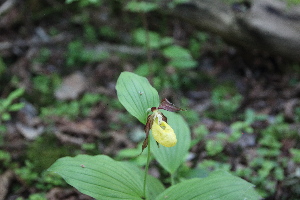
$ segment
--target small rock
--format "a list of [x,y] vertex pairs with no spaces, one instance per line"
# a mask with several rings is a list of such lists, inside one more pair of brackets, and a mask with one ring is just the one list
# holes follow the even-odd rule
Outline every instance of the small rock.
[[251,147],[255,146],[256,142],[256,138],[254,134],[243,134],[241,138],[239,139],[237,143],[238,143],[238,146],[239,144],[242,148]]
[[8,169],[5,173],[1,174],[0,179],[0,192],[1,190],[0,196],[0,200],[4,200],[9,190],[11,183],[14,178],[14,176],[15,176],[13,171],[9,170]]
[[17,120],[24,124],[28,125],[29,126],[33,126],[37,125],[40,121],[38,117],[38,112],[34,105],[24,100],[22,102],[24,103],[24,107],[19,111],[18,112],[17,116]]
[[77,98],[86,88],[86,80],[85,76],[81,73],[80,72],[76,72],[68,76],[64,79],[62,84],[55,92],[55,97],[59,100],[72,100],[77,99]]
[[43,133],[44,129],[43,125],[36,128],[30,127],[25,125],[21,123],[16,123],[16,127],[17,129],[25,138],[29,140],[33,140],[37,137]]

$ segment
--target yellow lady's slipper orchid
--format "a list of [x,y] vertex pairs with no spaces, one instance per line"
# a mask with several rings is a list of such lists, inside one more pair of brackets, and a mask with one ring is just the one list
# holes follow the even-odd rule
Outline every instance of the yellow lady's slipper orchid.
[[165,98],[166,99],[163,99],[158,107],[153,107],[148,109],[147,112],[152,111],[153,113],[147,117],[147,119],[146,124],[144,128],[146,135],[146,137],[143,143],[142,147],[142,151],[147,147],[148,143],[148,138],[150,129],[152,129],[152,133],[154,138],[157,142],[158,143],[166,147],[172,147],[176,145],[177,141],[177,139],[173,129],[167,124],[167,118],[159,111],[157,110],[161,109],[166,110],[172,112],[180,111],[180,110],[184,111],[184,109],[179,108],[170,102]]
[[152,134],[155,140],[160,144],[166,147],[172,147],[176,145],[177,141],[176,134],[175,134],[173,129],[164,121],[158,122],[160,121],[157,117],[154,121],[151,130],[152,128]]

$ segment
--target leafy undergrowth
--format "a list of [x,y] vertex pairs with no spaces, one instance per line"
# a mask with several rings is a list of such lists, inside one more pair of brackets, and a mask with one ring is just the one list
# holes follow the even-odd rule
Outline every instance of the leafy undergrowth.
[[[240,177],[255,185],[260,195],[267,199],[300,199],[300,177],[300,143],[299,64],[266,56],[261,52],[257,54],[238,50],[233,50],[213,35],[201,32],[185,23],[167,17],[156,11],[157,5],[144,5],[147,12],[152,11],[146,15],[150,31],[146,32],[143,26],[143,15],[134,11],[129,1],[95,1],[87,0],[75,1],[69,4],[56,1],[26,1],[19,3],[25,6],[15,6],[5,14],[9,23],[1,24],[1,41],[8,41],[14,48],[1,49],[0,64],[0,161],[0,190],[5,196],[0,195],[0,199],[92,199],[69,187],[60,177],[45,170],[56,160],[61,157],[81,154],[96,155],[101,154],[108,155],[118,160],[127,160],[138,166],[144,166],[146,161],[145,154],[140,155],[145,134],[139,122],[125,111],[117,98],[115,88],[117,79],[121,72],[128,71],[147,77],[162,97],[188,110],[180,113],[186,120],[191,131],[192,138],[189,156],[176,173],[177,182],[194,177],[207,177],[213,170],[222,169]],[[157,163],[151,162],[150,173],[160,179],[167,186],[171,185],[166,173]],[[152,59],[150,64],[144,47],[148,36]],[[30,12],[30,17],[22,18],[25,11]],[[38,45],[32,42],[35,37]],[[29,6],[27,11],[25,5]]]

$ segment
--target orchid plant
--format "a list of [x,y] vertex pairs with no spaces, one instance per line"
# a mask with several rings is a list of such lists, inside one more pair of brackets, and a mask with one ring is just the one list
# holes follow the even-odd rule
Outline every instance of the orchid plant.
[[[79,155],[75,157],[66,157],[58,159],[48,170],[56,173],[63,177],[69,184],[73,186],[81,192],[90,196],[96,199],[115,200],[113,199],[153,200],[174,199],[181,200],[199,199],[208,200],[219,199],[242,200],[240,199],[254,200],[261,199],[254,189],[252,184],[238,177],[232,175],[227,172],[220,171],[212,172],[208,177],[200,178],[185,179],[182,177],[176,177],[178,168],[184,163],[191,144],[190,130],[183,118],[178,114],[173,112],[183,110],[175,106],[166,99],[159,101],[158,93],[150,84],[147,79],[130,72],[122,72],[118,79],[116,86],[117,93],[119,100],[128,112],[138,119],[141,123],[145,125],[145,139],[143,143],[141,151],[147,149],[147,161],[144,171],[131,163],[119,161],[116,161],[109,157],[104,155],[91,156],[85,155]],[[160,180],[148,174],[148,169],[150,162],[151,154],[164,169],[171,174],[171,185],[167,190]],[[150,145],[155,142],[158,145]],[[179,183],[174,180],[181,180]]]

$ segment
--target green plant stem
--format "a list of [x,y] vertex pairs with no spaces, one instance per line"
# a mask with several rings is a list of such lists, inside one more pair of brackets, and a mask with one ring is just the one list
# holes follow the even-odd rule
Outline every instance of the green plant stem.
[[149,67],[150,74],[152,75],[152,58],[151,54],[150,39],[148,27],[148,23],[147,21],[146,14],[144,13],[142,13],[143,24],[144,28],[146,31],[146,42],[147,56],[147,60]]
[[146,44],[145,44],[147,55],[147,61],[149,69],[149,77],[148,77],[151,82],[153,80],[153,76],[152,57],[151,53],[150,40],[148,25],[148,23],[146,13],[142,12],[140,13],[144,29],[145,29],[146,33],[145,38],[146,36]]
[[175,173],[171,173],[170,176],[171,174],[171,185],[175,185],[175,180],[174,179]]
[[143,191],[145,199],[146,199],[146,185],[148,173],[149,166],[150,160],[150,155],[151,157],[150,150],[150,138],[148,138],[148,146],[147,150],[148,148],[147,155],[147,162],[145,168],[144,180]]

